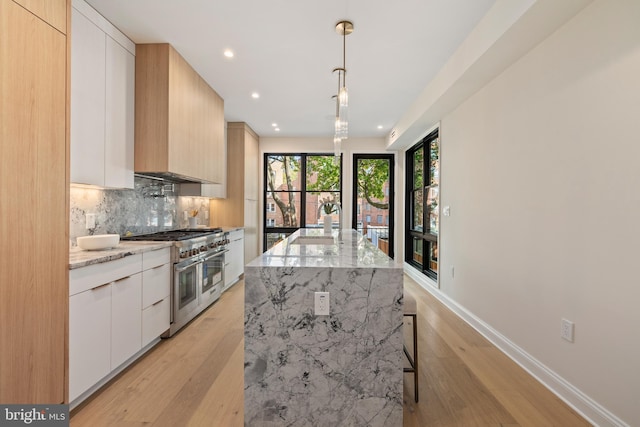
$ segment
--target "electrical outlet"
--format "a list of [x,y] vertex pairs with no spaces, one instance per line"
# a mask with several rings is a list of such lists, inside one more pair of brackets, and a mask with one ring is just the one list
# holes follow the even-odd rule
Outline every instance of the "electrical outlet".
[[204,212],[204,219],[207,220],[209,219],[209,211],[205,209]]
[[315,306],[315,315],[329,315],[330,311],[330,301],[329,292],[315,292],[314,298]]
[[96,222],[95,213],[88,213],[85,215],[86,223],[86,229],[94,229],[96,226]]
[[188,213],[185,209],[185,211],[183,211],[183,218],[185,221],[188,220],[189,216],[188,217]]
[[562,319],[561,322],[561,338],[569,342],[573,342],[574,340],[574,323],[566,319]]

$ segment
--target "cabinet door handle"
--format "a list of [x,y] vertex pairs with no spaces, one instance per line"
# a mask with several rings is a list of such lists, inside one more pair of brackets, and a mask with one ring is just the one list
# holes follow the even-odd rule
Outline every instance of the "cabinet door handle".
[[103,284],[98,286],[91,289],[93,291],[95,291],[99,289],[110,285],[112,283],[105,283],[107,284]]
[[126,277],[125,277],[115,280],[114,283],[116,283],[130,278],[132,276],[128,276]]
[[155,306],[163,302],[164,300],[164,298],[160,300],[153,304],[151,305],[154,306]]
[[152,268],[153,269],[159,269],[165,266],[167,264],[163,264]]

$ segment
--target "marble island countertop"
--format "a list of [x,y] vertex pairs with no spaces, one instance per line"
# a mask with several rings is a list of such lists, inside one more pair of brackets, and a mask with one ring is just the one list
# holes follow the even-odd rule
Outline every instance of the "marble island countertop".
[[401,267],[400,263],[391,259],[370,242],[363,235],[352,229],[333,230],[331,235],[335,243],[330,245],[318,244],[297,244],[293,242],[299,237],[314,236],[324,236],[323,229],[314,229],[300,229],[252,261],[248,265],[256,267],[344,267],[348,268],[356,267],[396,268]]
[[[323,229],[300,229],[245,266],[245,320],[244,417],[246,425],[267,426],[293,425],[308,426],[342,425],[369,427],[402,426],[403,374],[402,325],[403,272],[401,263],[392,260],[355,230],[333,231],[334,244],[298,245],[294,241],[300,238],[307,241],[322,239]],[[314,306],[315,292],[324,292],[329,301],[329,315],[315,315]]]
[[88,251],[75,247],[70,248],[69,255],[69,268],[70,270],[87,266],[115,260],[131,255],[168,247],[172,245],[172,242],[154,241],[122,241],[114,248],[103,250],[92,250]]

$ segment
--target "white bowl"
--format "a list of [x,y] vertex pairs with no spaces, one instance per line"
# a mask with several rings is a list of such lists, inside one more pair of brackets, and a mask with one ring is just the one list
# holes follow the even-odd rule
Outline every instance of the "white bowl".
[[99,250],[111,248],[116,247],[119,243],[121,237],[117,234],[105,234],[103,235],[99,235],[85,236],[77,237],[77,244],[81,249],[86,250]]

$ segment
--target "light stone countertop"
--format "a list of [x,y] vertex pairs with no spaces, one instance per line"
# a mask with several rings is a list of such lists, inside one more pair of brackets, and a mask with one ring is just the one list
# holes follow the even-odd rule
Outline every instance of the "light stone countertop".
[[76,246],[71,248],[69,252],[69,268],[70,270],[123,258],[127,256],[159,249],[172,246],[173,242],[157,241],[120,241],[117,247],[105,250],[95,250],[89,251],[83,250]]
[[252,267],[339,267],[352,268],[356,267],[377,268],[402,268],[401,264],[387,256],[361,234],[352,229],[332,230],[332,236],[337,244],[332,245],[312,244],[303,245],[292,243],[298,236],[323,236],[324,232],[322,228],[314,229],[300,229],[246,265]]

